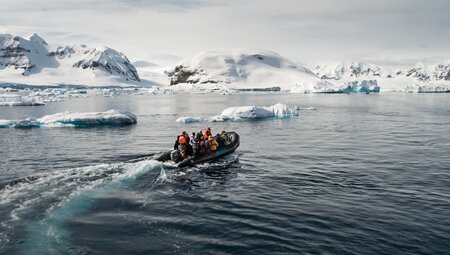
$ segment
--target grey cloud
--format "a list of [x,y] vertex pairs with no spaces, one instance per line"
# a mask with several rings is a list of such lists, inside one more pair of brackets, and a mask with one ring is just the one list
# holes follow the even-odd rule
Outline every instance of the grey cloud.
[[206,0],[68,0],[64,1],[58,0],[48,0],[44,1],[34,0],[24,0],[20,2],[8,0],[3,0],[7,2],[2,3],[2,9],[5,10],[20,12],[29,12],[44,11],[48,12],[57,11],[91,11],[114,12],[135,11],[143,8],[148,9],[152,9],[156,11],[171,12],[186,11],[197,8],[219,4],[215,2]]
[[162,56],[166,53],[184,57],[209,48],[230,47],[264,48],[276,51],[288,57],[302,60],[317,59],[335,59],[354,56],[360,58],[383,55],[385,59],[439,55],[450,55],[450,2],[446,0],[425,1],[421,0],[380,0],[376,1],[356,0],[233,0],[226,1],[206,0],[50,0],[3,0],[0,12],[0,23],[12,34],[17,27],[17,33],[39,33],[50,42],[54,41],[71,43],[83,41],[88,44],[106,44],[126,52],[138,59],[148,56],[168,61],[178,61]]

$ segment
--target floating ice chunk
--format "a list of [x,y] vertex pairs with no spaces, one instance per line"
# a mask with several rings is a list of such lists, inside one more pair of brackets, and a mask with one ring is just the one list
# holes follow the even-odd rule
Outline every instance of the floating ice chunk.
[[316,108],[314,107],[305,107],[297,106],[296,105],[295,110],[306,110],[311,111],[312,110],[316,110]]
[[0,119],[0,128],[7,128],[11,127],[14,123],[14,121],[12,120],[8,120]]
[[200,122],[204,121],[204,118],[200,117],[179,117],[176,121],[176,122],[187,123],[191,123]]
[[98,126],[131,125],[137,123],[137,117],[132,113],[125,111],[110,110],[105,112],[89,112],[85,113],[69,112],[58,113],[44,116],[38,119],[31,118],[27,118],[23,120],[0,120],[0,128],[21,128],[44,127],[91,127]]
[[34,106],[45,105],[45,103],[41,101],[31,97],[16,95],[18,94],[4,94],[0,95],[0,106]]
[[215,122],[219,122],[229,120],[257,119],[274,117],[279,118],[286,118],[294,116],[298,116],[298,114],[295,110],[290,108],[284,104],[277,104],[267,107],[249,106],[235,107],[231,107],[226,109],[222,111],[221,115],[217,116],[210,117],[208,121]]
[[40,124],[36,119],[32,118],[27,118],[23,120],[0,120],[0,128],[28,128],[39,127],[40,125]]
[[220,115],[214,116],[208,118],[198,117],[181,117],[176,120],[178,122],[188,123],[197,122],[209,121],[210,122],[221,122],[231,120],[248,120],[266,118],[287,118],[295,116],[298,116],[296,109],[289,108],[287,105],[278,103],[274,105],[266,107],[253,106],[231,107],[224,109]]
[[51,115],[47,115],[37,120],[44,126],[67,125],[79,127],[90,126],[113,125],[128,125],[137,123],[137,117],[132,113],[125,111],[110,110],[105,112],[90,112],[84,113],[70,112],[58,113]]

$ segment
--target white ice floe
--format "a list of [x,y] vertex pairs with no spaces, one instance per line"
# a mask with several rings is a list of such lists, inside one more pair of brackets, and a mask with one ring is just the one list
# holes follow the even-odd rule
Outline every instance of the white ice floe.
[[299,111],[297,110],[302,110],[313,111],[317,109],[314,107],[307,107],[297,106],[296,105],[295,110]]
[[284,118],[293,116],[297,114],[295,110],[289,108],[287,105],[279,103],[268,107],[249,106],[237,107],[231,107],[223,110],[220,116],[222,118],[225,120],[230,119],[234,120],[243,119],[249,119],[266,118],[271,117]]
[[0,128],[20,128],[43,127],[91,127],[98,126],[131,125],[137,123],[137,117],[132,113],[125,111],[110,110],[105,112],[89,112],[85,113],[71,112],[66,112],[47,115],[37,119],[33,118],[27,118],[23,120],[0,120]]
[[176,122],[189,123],[206,121],[213,122],[219,122],[231,120],[235,121],[240,120],[250,120],[266,118],[287,118],[295,116],[298,116],[296,109],[289,108],[287,105],[279,103],[271,106],[265,106],[261,107],[257,106],[251,106],[231,107],[224,109],[220,115],[214,116],[208,118],[200,117],[181,117],[176,120]]
[[190,123],[201,122],[205,120],[203,117],[180,117],[175,121],[177,122],[186,123]]
[[23,96],[15,94],[0,94],[0,106],[32,106],[45,105],[45,103],[35,98],[27,96]]

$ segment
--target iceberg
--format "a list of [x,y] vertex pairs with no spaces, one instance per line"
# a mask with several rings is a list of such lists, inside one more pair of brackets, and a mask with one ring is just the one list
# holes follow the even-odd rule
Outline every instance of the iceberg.
[[231,107],[224,109],[220,115],[214,116],[208,118],[198,117],[181,117],[176,120],[176,122],[188,123],[208,121],[211,122],[221,122],[230,120],[234,121],[243,120],[252,120],[266,118],[287,118],[295,116],[299,116],[296,110],[288,107],[287,105],[279,103],[271,106],[265,106],[261,107],[257,106],[251,106]]
[[232,120],[247,119],[270,118],[268,117],[284,118],[298,115],[296,111],[287,107],[287,105],[278,103],[274,105],[267,107],[248,106],[236,107],[231,107],[226,109],[222,111],[220,117],[225,120],[231,119]]
[[312,111],[316,110],[316,108],[311,106],[309,107],[296,106],[295,109],[295,110],[300,111],[298,110]]
[[37,119],[33,118],[27,118],[23,120],[0,120],[0,128],[22,128],[45,127],[86,127],[105,126],[128,125],[137,124],[137,117],[132,113],[126,111],[110,110],[105,112],[89,112],[85,113],[71,112],[66,112],[47,115]]
[[204,118],[200,117],[179,117],[176,121],[176,122],[187,123],[191,123],[200,122],[204,121]]
[[0,128],[7,128],[12,126],[14,122],[15,121],[10,120],[6,120],[0,119]]
[[42,125],[36,119],[32,118],[25,118],[27,119],[19,120],[0,120],[0,128],[28,128],[39,127]]

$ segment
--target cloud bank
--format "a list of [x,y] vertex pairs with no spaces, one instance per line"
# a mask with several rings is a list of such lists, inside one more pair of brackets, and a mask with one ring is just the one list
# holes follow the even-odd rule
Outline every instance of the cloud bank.
[[34,32],[38,33],[51,43],[61,44],[74,43],[85,43],[92,46],[105,45],[122,51],[133,60],[140,60],[169,62],[195,54],[200,51],[213,48],[252,48],[272,50],[293,59],[304,62],[349,59],[384,61],[410,61],[423,58],[450,57],[450,2],[446,0],[422,1],[423,0],[371,1],[341,0],[337,1],[317,0],[313,1],[297,0],[230,0],[223,3],[211,0],[70,0],[63,1],[51,0],[44,1],[34,0],[3,0],[0,12],[0,32],[6,32],[25,36]]

